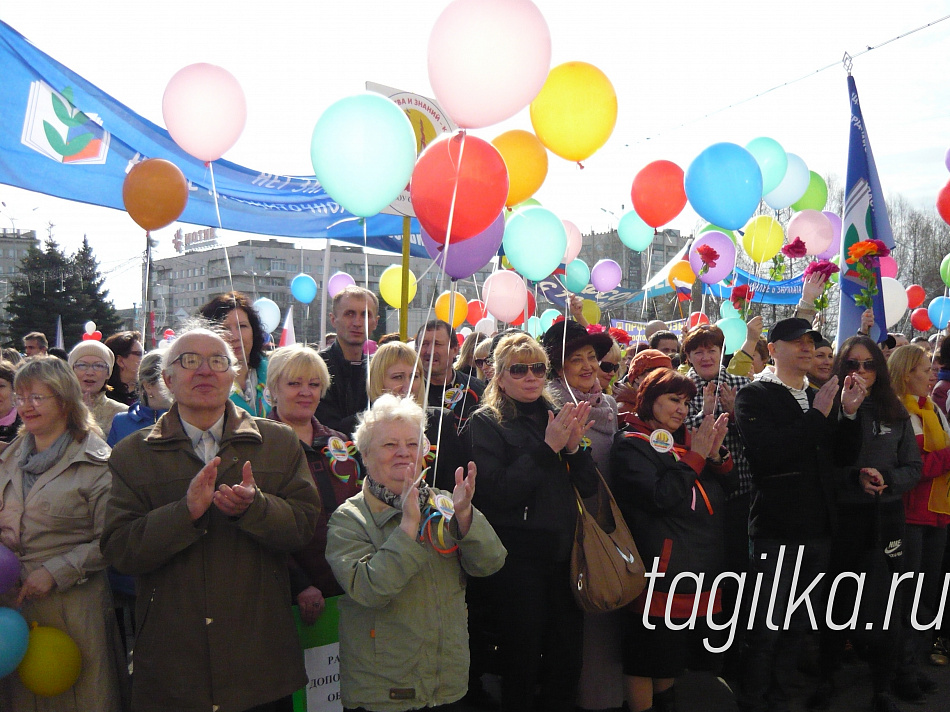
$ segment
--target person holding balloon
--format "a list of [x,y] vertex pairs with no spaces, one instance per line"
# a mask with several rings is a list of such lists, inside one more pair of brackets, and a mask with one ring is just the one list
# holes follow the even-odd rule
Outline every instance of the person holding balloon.
[[233,291],[215,297],[200,308],[200,315],[223,329],[222,335],[232,348],[238,360],[237,370],[230,398],[233,403],[254,416],[261,417],[266,415],[268,406],[264,398],[267,376],[267,359],[263,352],[265,332],[257,312],[246,295]]
[[51,668],[41,686],[27,687],[17,674],[0,679],[0,707],[11,710],[43,709],[58,712],[119,711],[121,682],[126,675],[104,560],[99,546],[112,479],[107,464],[110,452],[84,402],[80,385],[70,366],[56,357],[40,357],[29,360],[15,375],[16,402],[25,428],[0,456],[0,543],[16,553],[22,567],[18,588],[7,594],[5,605],[20,607],[26,620],[63,631],[79,646],[81,665]]

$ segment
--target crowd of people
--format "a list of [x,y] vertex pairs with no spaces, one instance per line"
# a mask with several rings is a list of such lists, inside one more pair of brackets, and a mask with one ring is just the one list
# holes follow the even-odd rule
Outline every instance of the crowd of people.
[[[586,710],[675,711],[677,678],[686,670],[710,670],[748,712],[789,710],[789,674],[804,667],[817,673],[810,709],[834,707],[837,672],[847,651],[858,651],[871,668],[871,709],[891,712],[934,691],[925,665],[947,660],[936,641],[950,512],[950,340],[871,339],[873,317],[867,312],[858,335],[840,335],[838,352],[814,327],[806,296],[794,316],[765,327],[761,316],[749,319],[745,343],[730,355],[721,329],[701,324],[681,335],[652,322],[642,344],[587,322],[576,304],[538,339],[517,328],[460,339],[452,325],[436,319],[422,325],[409,344],[391,335],[373,352],[366,344],[378,321],[378,297],[353,285],[332,298],[333,342],[321,350],[303,344],[272,349],[248,297],[234,292],[215,297],[167,348],[146,354],[138,331],[82,341],[67,354],[51,355],[43,333],[24,337],[24,354],[5,353],[0,367],[0,539],[21,561],[20,583],[0,599],[37,623],[65,630],[80,647],[84,663],[77,683],[62,696],[41,700],[13,674],[0,680],[0,710],[291,710],[291,695],[308,684],[292,606],[305,626],[317,622],[331,597],[338,597],[341,699],[344,710],[391,712],[420,709]],[[602,481],[611,489],[649,574],[649,585],[631,606],[608,613],[583,613],[571,593],[569,573],[580,499],[595,496]],[[488,674],[500,677],[500,698],[484,683]]]

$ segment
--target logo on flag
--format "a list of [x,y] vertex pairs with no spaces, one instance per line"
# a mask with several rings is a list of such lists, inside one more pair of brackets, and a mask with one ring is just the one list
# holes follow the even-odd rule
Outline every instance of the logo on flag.
[[58,92],[45,82],[40,80],[31,82],[21,139],[21,143],[56,162],[67,164],[105,164],[111,135],[102,128],[101,121],[98,116],[80,111],[72,104],[72,91],[69,86]]

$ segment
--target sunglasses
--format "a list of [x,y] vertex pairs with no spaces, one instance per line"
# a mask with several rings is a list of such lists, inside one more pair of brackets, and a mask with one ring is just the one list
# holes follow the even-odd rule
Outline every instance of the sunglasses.
[[874,360],[863,360],[847,359],[843,362],[847,371],[855,371],[864,370],[869,372],[873,370]]
[[479,368],[484,368],[484,367],[488,362],[489,364],[489,360],[485,358],[480,358],[482,359],[474,359],[474,364]]
[[605,373],[612,373],[618,370],[621,364],[617,363],[613,363],[604,361],[601,361],[599,365],[601,370]]
[[538,362],[530,364],[520,363],[513,364],[508,367],[508,371],[513,379],[520,379],[525,377],[530,369],[533,375],[539,378],[545,377],[547,372],[547,365],[543,362]]

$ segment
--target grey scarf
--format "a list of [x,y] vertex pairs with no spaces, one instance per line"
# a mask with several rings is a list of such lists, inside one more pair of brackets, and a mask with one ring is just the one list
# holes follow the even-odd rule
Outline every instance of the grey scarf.
[[[376,498],[388,505],[397,509],[401,509],[402,505],[402,499],[401,494],[396,494],[381,484],[376,481],[368,474],[364,480],[368,489]],[[419,502],[420,510],[423,510],[428,502],[429,492],[428,486],[423,479],[419,486]]]
[[72,434],[67,430],[49,447],[41,452],[36,452],[36,443],[33,434],[27,433],[24,437],[17,466],[23,472],[23,493],[25,497],[39,477],[59,462],[73,440]]

